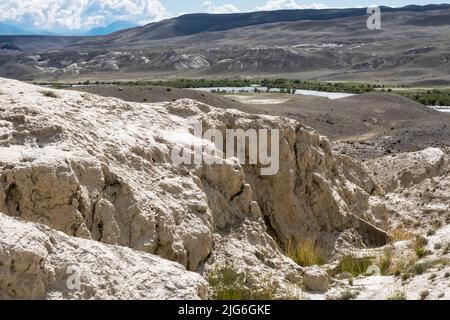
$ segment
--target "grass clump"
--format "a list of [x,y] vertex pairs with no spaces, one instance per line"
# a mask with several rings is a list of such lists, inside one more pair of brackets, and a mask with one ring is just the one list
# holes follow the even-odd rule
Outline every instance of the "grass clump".
[[390,274],[390,270],[393,263],[392,250],[392,249],[388,247],[388,248],[385,249],[384,254],[380,259],[379,264],[380,272],[383,276],[384,275]]
[[403,300],[407,300],[407,297],[405,292],[398,291],[397,290],[394,294],[389,297],[388,296],[388,300],[399,301]]
[[430,266],[426,263],[417,263],[413,268],[413,273],[416,275],[422,275],[429,267]]
[[273,300],[276,293],[276,287],[267,279],[262,279],[262,288],[257,290],[249,288],[246,284],[246,273],[239,273],[229,266],[225,266],[225,267],[214,270],[210,276],[209,280],[212,291],[212,298],[215,300]]
[[379,266],[380,268],[380,273],[383,275],[393,275],[399,277],[401,276],[404,281],[408,279],[411,275],[412,271],[411,270],[414,266],[416,262],[416,258],[414,256],[400,257],[393,259],[393,256],[391,250],[386,249],[384,256],[380,258]]
[[44,91],[40,91],[41,94],[46,97],[54,98],[58,98],[58,96],[55,92],[48,90]]
[[343,256],[340,260],[339,267],[339,273],[349,272],[352,276],[356,277],[362,274],[366,274],[368,269],[373,263],[373,258],[369,257],[365,257],[359,258],[352,254],[348,254]]
[[420,258],[424,257],[429,254],[429,252],[426,248],[427,243],[428,245],[428,241],[426,238],[422,237],[417,237],[414,242],[414,250],[418,258]]
[[407,231],[400,228],[394,228],[390,233],[392,242],[396,242],[400,241],[409,240],[415,237],[414,236],[412,233],[411,233]]
[[323,265],[325,262],[323,258],[322,259],[321,249],[317,246],[315,242],[311,240],[304,240],[297,244],[293,244],[291,241],[288,245],[286,254],[299,265],[304,267],[308,266],[317,265]]

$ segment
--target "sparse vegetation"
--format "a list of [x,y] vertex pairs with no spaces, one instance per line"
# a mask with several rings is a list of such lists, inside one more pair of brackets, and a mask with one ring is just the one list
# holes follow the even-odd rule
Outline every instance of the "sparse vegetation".
[[380,259],[379,263],[380,271],[382,275],[387,275],[402,276],[403,281],[407,280],[410,276],[411,271],[416,262],[416,258],[411,256],[398,257],[397,256],[395,260],[393,257],[392,250],[386,249],[384,255]]
[[396,291],[394,294],[389,297],[388,296],[388,300],[393,300],[398,301],[403,300],[407,300],[407,296],[405,292],[400,291]]
[[401,228],[395,228],[390,232],[392,241],[393,242],[408,240],[409,240],[415,237],[414,236],[412,233]]
[[429,254],[429,252],[426,248],[425,246],[428,244],[428,240],[426,238],[422,237],[417,237],[414,242],[414,250],[418,258],[421,258]]
[[[151,85],[169,87],[165,90],[170,91],[170,88],[192,88],[235,87],[239,87],[262,86],[268,89],[275,88],[279,88],[281,93],[293,93],[296,89],[307,90],[311,90],[331,92],[353,93],[355,94],[374,91],[379,87],[381,90],[382,85],[351,82],[335,82],[313,81],[307,81],[287,79],[268,79],[259,80],[237,79],[226,79],[178,79],[163,81],[130,81],[122,82],[118,81],[106,82],[104,83],[125,86],[136,86]],[[78,84],[90,85],[89,80]],[[259,90],[255,87],[255,92]]]
[[58,98],[58,96],[55,92],[48,90],[44,91],[40,91],[41,94],[46,97],[54,98]]
[[354,290],[346,289],[345,290],[339,293],[338,295],[334,296],[328,298],[328,300],[351,300],[356,299],[359,294],[360,293]]
[[396,91],[395,93],[399,94],[424,105],[433,106],[446,106],[450,105],[450,90],[443,90],[436,89],[432,90],[428,90],[406,91]]
[[415,275],[419,275],[423,274],[428,268],[430,266],[426,263],[418,263],[414,265],[413,271]]
[[269,279],[262,279],[261,289],[257,290],[251,289],[246,285],[246,274],[237,272],[228,266],[224,267],[213,271],[209,280],[212,292],[212,298],[216,300],[273,300],[276,292],[275,285],[271,284]]
[[[125,86],[137,86],[150,85],[170,87],[175,88],[197,88],[202,87],[206,88],[219,87],[246,87],[258,85],[269,89],[274,88],[279,88],[281,93],[293,93],[296,89],[305,90],[310,90],[330,92],[337,92],[357,94],[376,91],[397,94],[415,101],[423,105],[432,106],[446,106],[450,105],[450,90],[446,89],[414,89],[403,86],[389,86],[382,84],[373,84],[353,82],[306,81],[300,80],[267,78],[262,80],[234,79],[184,79],[180,79],[155,81],[103,81],[101,84],[111,84]],[[71,84],[49,83],[36,83],[41,84],[50,85],[52,88],[59,89]],[[89,85],[92,83],[88,80],[83,82],[78,82],[79,85]],[[98,80],[95,84],[100,84]],[[255,87],[255,92],[259,90]],[[171,91],[168,87],[167,91]]]
[[304,240],[297,244],[289,243],[286,254],[300,266],[304,266],[321,265],[325,262],[322,256],[321,250],[315,242],[311,240]]
[[389,273],[392,263],[392,249],[388,247],[388,248],[385,249],[384,254],[380,259],[379,264],[381,274],[383,274],[384,275]]
[[339,265],[339,269],[340,273],[347,272],[351,274],[355,277],[366,273],[368,268],[373,264],[373,258],[369,257],[356,257],[355,255],[351,254],[347,254],[341,258]]

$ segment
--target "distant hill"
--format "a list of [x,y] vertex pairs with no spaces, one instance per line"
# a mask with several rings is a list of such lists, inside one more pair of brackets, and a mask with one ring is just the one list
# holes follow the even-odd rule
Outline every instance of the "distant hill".
[[[90,36],[22,36],[18,35],[0,36],[0,42],[21,50],[4,49],[0,61],[0,75],[17,78],[66,78],[72,81],[75,77],[103,73],[148,77],[154,76],[179,76],[180,72],[186,72],[186,76],[211,77],[222,77],[255,76],[259,77],[282,76],[298,79],[336,81],[375,81],[407,84],[422,81],[437,84],[450,84],[450,4],[394,8],[382,7],[382,26],[380,30],[369,30],[366,25],[367,8],[307,10],[287,10],[230,14],[190,14],[138,27],[123,21],[89,31]],[[119,28],[129,28],[125,30],[115,31]]]
[[[118,41],[123,43],[150,40],[158,40],[192,35],[204,32],[210,32],[225,31],[245,27],[267,24],[292,22],[307,21],[327,21],[344,18],[363,16],[367,15],[367,8],[347,8],[343,9],[318,9],[286,10],[253,12],[229,14],[188,14],[154,23],[149,24],[138,28],[121,31],[104,39]],[[394,12],[424,12],[438,10],[450,9],[450,5],[446,4],[440,5],[432,5],[422,6],[412,5],[399,8],[381,7],[381,11],[385,13]]]
[[133,23],[126,21],[119,20],[112,23],[106,26],[94,28],[83,34],[83,35],[88,36],[97,36],[106,35],[122,30],[137,27],[137,25]]

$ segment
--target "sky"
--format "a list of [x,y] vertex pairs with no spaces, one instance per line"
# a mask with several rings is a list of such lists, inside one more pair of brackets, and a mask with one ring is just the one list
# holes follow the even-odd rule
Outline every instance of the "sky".
[[417,4],[421,5],[433,3],[442,3],[446,0],[435,1],[431,0],[351,0],[344,1],[330,0],[215,0],[1,0],[0,7],[0,22],[13,24],[27,30],[49,31],[58,33],[89,30],[94,27],[103,26],[118,20],[124,20],[142,25],[187,13],[229,13],[268,10],[313,8],[354,7],[366,7],[370,5],[377,5],[402,6],[410,4]]

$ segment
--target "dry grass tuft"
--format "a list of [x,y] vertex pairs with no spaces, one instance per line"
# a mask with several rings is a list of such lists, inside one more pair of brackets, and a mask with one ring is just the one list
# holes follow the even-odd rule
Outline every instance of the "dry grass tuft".
[[316,244],[313,240],[304,240],[297,244],[289,243],[286,254],[299,265],[302,266],[323,265],[325,262],[323,258],[322,251]]

